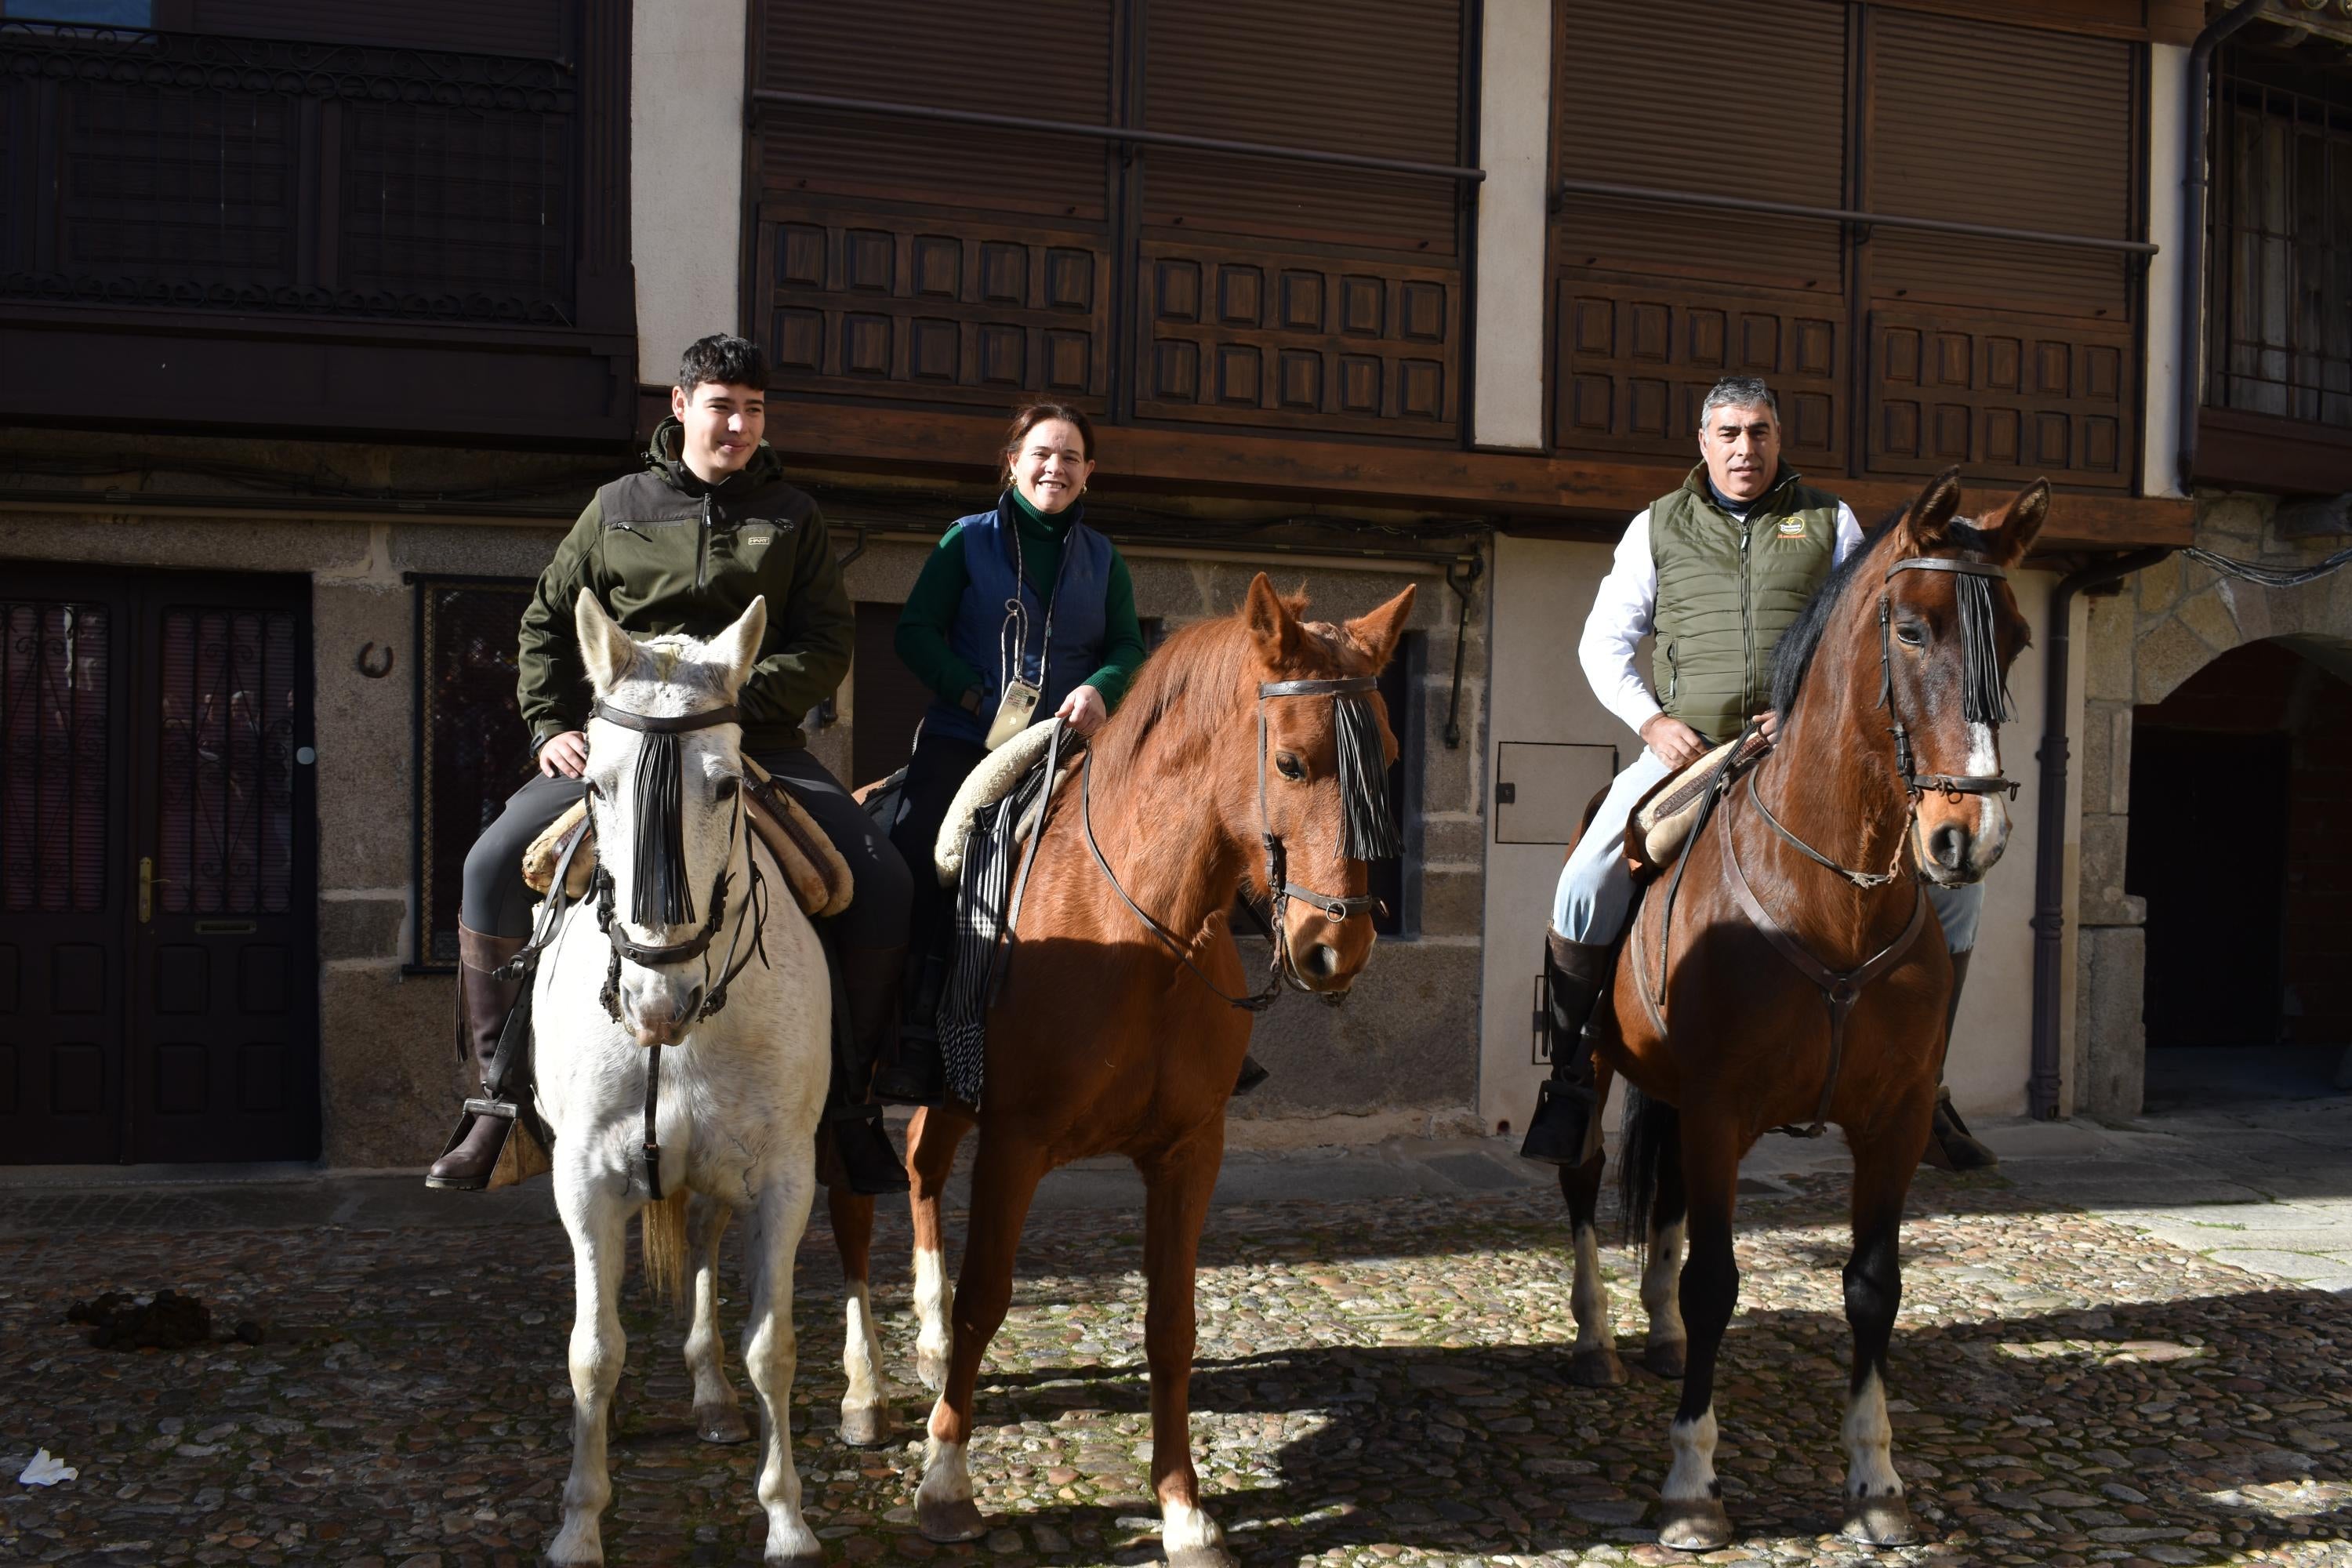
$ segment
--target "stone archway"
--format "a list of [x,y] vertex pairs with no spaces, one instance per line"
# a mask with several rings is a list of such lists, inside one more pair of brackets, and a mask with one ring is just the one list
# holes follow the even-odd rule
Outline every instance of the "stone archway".
[[[2069,1079],[2077,1112],[2110,1118],[2136,1117],[2141,1107],[2145,1040],[2141,1014],[2146,960],[2145,904],[2125,893],[2134,708],[2160,702],[2216,657],[2250,643],[2275,639],[2345,679],[2352,680],[2352,568],[2294,588],[2274,589],[2231,578],[2177,556],[2126,580],[2119,593],[2089,601],[2084,714],[2076,738],[2082,806],[2077,884],[2075,1035]],[[2280,538],[2273,526],[2273,499],[2245,494],[2200,496],[2196,544],[2217,553],[2290,569],[2310,565],[2344,542],[2340,537],[2309,541]]]

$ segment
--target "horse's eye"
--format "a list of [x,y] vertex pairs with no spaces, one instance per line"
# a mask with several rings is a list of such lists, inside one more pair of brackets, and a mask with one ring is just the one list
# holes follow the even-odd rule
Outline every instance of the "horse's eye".
[[1305,769],[1299,759],[1294,754],[1286,752],[1277,753],[1276,761],[1277,771],[1286,778],[1296,781],[1305,778]]
[[723,775],[718,783],[714,793],[716,800],[722,802],[733,799],[740,790],[740,781],[736,775]]
[[1895,631],[1896,637],[1907,646],[1916,647],[1924,646],[1928,639],[1925,626],[1917,623],[1906,623],[1896,626]]

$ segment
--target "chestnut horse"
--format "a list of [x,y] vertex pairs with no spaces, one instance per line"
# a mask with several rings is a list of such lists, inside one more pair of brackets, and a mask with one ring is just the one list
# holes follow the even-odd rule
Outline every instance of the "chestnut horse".
[[[1979,879],[2003,853],[2009,825],[1998,745],[2008,668],[2030,638],[2004,574],[2023,557],[2045,517],[2050,489],[2040,480],[1981,520],[1960,519],[1958,470],[1946,471],[1839,567],[1782,641],[1776,660],[1777,746],[1728,790],[1675,868],[1642,901],[1594,1030],[1601,1095],[1613,1072],[1630,1082],[1622,1165],[1629,1229],[1644,1235],[1649,1365],[1684,1382],[1663,1498],[1662,1542],[1694,1551],[1725,1546],[1731,1534],[1713,1463],[1717,1351],[1738,1293],[1731,1226],[1740,1158],[1767,1129],[1837,1123],[1853,1157],[1853,1249],[1843,1276],[1854,1352],[1844,1421],[1846,1534],[1879,1545],[1916,1539],[1892,1458],[1883,1376],[1900,1291],[1898,1226],[1908,1185],[1930,1131],[1951,980],[1949,959],[1919,880],[1955,887]],[[1574,1381],[1594,1386],[1625,1381],[1610,1334],[1593,1226],[1602,1156],[1560,1173],[1574,1227]]]
[[[1374,939],[1349,790],[1353,746],[1343,701],[1365,702],[1377,723],[1375,784],[1397,751],[1371,678],[1386,665],[1410,616],[1414,589],[1340,626],[1302,620],[1306,600],[1280,597],[1259,574],[1239,614],[1181,628],[1145,663],[1118,711],[1091,742],[1090,779],[1066,774],[1055,788],[988,1027],[982,1108],[950,1106],[919,1111],[908,1134],[921,1381],[939,1392],[916,1508],[919,1530],[935,1542],[968,1541],[986,1532],[967,1468],[977,1372],[1010,1303],[1017,1241],[1040,1178],[1070,1161],[1117,1152],[1133,1161],[1146,1182],[1147,1351],[1153,1431],[1151,1475],[1168,1560],[1178,1568],[1218,1568],[1232,1562],[1202,1503],[1189,1442],[1188,1382],[1194,1351],[1196,1248],[1223,1156],[1225,1108],[1252,1035],[1247,981],[1227,920],[1238,889],[1277,909],[1277,978],[1334,1000],[1368,962]],[[959,1142],[976,1124],[980,1130],[963,1262],[950,1304],[946,1291],[940,1206]],[[874,1202],[835,1186],[829,1203],[854,1301],[864,1301]],[[845,1440],[880,1442],[889,1423],[877,1390],[844,1402]],[[854,1316],[850,1360],[866,1353]]]

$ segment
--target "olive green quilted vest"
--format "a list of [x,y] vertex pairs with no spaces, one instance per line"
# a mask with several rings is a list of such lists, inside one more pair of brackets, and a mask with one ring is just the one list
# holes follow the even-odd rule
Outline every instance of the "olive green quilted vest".
[[1702,464],[1677,489],[1651,506],[1647,529],[1659,584],[1654,617],[1654,689],[1664,710],[1713,742],[1727,740],[1769,703],[1774,647],[1832,567],[1839,503],[1832,494],[1803,484],[1788,468],[1743,523],[1715,505]]

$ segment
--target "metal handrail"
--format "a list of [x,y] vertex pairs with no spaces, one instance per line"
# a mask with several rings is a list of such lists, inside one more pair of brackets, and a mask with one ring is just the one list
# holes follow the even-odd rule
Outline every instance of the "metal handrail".
[[1579,179],[1559,181],[1557,189],[1561,196],[1580,195],[1675,205],[1685,205],[1934,232],[2151,256],[2160,249],[2155,243],[1990,226],[1958,221],[1883,214]]
[[755,101],[1073,136],[1121,143],[1167,146],[1300,163],[1480,182],[1486,177],[1483,169],[1115,126],[1075,122],[783,89],[761,89],[750,94]]

